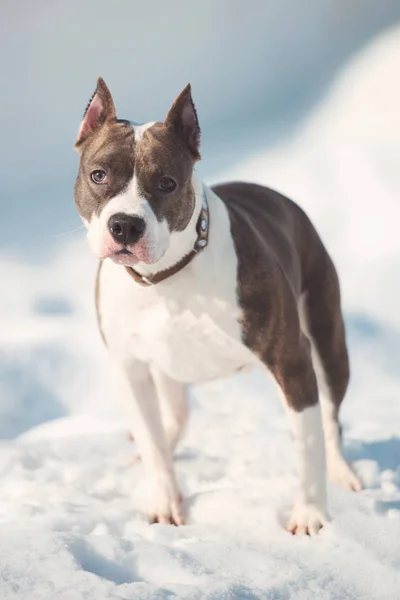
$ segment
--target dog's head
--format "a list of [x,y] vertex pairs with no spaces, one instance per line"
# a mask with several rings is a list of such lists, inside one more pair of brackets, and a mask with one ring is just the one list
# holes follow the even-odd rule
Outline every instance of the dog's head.
[[176,99],[163,123],[159,122],[136,126],[127,121],[117,119],[113,99],[104,81],[100,78],[95,92],[86,109],[75,146],[80,155],[79,173],[75,185],[75,201],[79,212],[88,230],[89,245],[99,259],[108,257],[120,264],[132,266],[141,261],[150,264],[159,261],[169,248],[172,234],[186,229],[194,210],[195,194],[192,185],[192,175],[195,162],[199,160],[200,132],[195,108],[192,99],[189,84]]

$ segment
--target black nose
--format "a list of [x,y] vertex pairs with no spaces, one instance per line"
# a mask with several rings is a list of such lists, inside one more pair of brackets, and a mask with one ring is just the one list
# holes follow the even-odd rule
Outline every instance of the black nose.
[[108,225],[109,231],[116,242],[127,246],[135,244],[143,234],[145,229],[145,222],[142,218],[121,213],[113,215],[109,220]]

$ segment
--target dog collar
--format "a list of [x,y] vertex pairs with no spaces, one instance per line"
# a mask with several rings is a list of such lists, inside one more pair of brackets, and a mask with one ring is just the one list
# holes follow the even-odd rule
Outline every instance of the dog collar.
[[208,204],[204,187],[203,186],[202,206],[200,214],[196,225],[197,237],[195,244],[192,250],[173,266],[154,274],[147,276],[141,274],[133,268],[128,266],[125,267],[130,276],[139,284],[146,287],[156,284],[170,277],[178,272],[188,265],[198,253],[206,247],[208,243],[209,225],[209,211]]

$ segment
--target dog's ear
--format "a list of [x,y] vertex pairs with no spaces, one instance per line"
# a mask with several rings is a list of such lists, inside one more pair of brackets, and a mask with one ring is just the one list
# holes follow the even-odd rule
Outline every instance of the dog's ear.
[[174,128],[181,138],[186,142],[196,161],[200,159],[200,130],[196,110],[192,99],[190,83],[188,84],[178,96],[174,102],[165,120],[165,124]]
[[80,127],[75,145],[75,148],[78,149],[89,134],[93,132],[105,122],[110,119],[115,119],[116,116],[114,103],[110,91],[102,78],[98,78],[96,89],[91,98],[86,108]]

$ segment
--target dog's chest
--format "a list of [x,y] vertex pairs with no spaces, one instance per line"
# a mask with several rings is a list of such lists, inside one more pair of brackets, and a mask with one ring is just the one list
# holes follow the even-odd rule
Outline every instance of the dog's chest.
[[107,341],[118,353],[123,352],[126,358],[131,357],[153,364],[173,378],[185,382],[198,383],[230,375],[253,362],[254,358],[241,341],[241,331],[238,321],[240,312],[236,301],[235,280],[220,280],[217,289],[198,284],[196,277],[176,275],[177,286],[140,289],[126,274],[123,269],[111,264],[104,264],[101,277],[101,325]]

